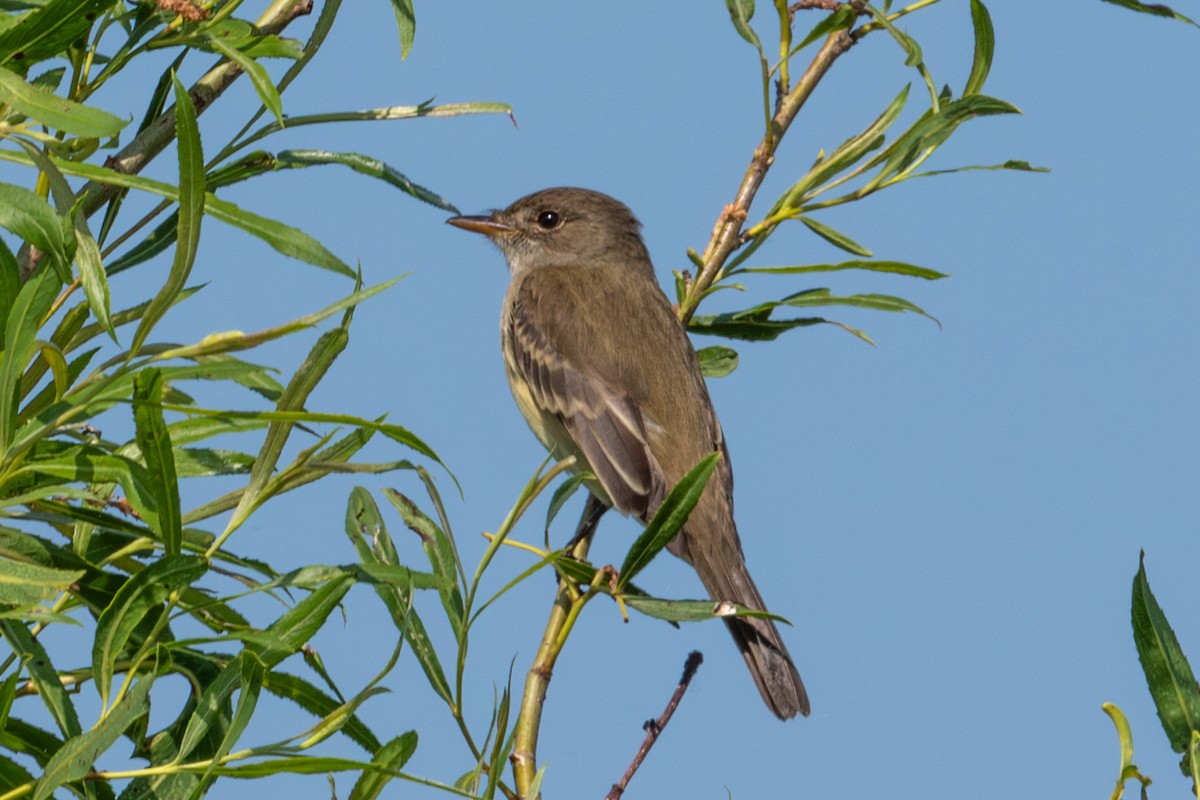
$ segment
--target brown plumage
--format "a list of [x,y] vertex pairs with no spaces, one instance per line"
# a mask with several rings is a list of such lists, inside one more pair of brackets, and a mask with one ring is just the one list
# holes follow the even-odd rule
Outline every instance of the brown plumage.
[[[589,488],[603,502],[646,523],[671,489],[695,463],[716,450],[724,454],[683,531],[667,547],[693,566],[714,601],[730,601],[764,611],[766,607],[747,570],[732,513],[732,473],[723,436],[693,348],[657,281],[635,217],[623,204],[603,194],[573,187],[539,191],[485,217],[455,217],[450,223],[485,234],[503,250],[512,272],[500,326],[507,374],[516,401],[535,434],[559,458],[574,454],[580,467],[597,476]],[[775,625],[769,620],[742,617],[725,620],[768,707],[782,719],[810,712],[806,691]]]

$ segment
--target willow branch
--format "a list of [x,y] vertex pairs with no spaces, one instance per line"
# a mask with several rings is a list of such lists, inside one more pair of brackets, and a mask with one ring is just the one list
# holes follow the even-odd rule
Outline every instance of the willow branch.
[[[561,652],[570,624],[578,613],[577,606],[584,600],[570,579],[562,576],[540,647],[527,674],[519,714],[514,733],[513,749],[510,759],[512,766],[517,797],[523,800],[537,800],[526,795],[537,774],[536,755],[542,709],[557,658]],[[583,559],[587,554],[591,536],[606,507],[590,494],[570,549],[572,557]]]
[[702,258],[702,266],[680,305],[679,314],[685,325],[689,322],[705,292],[710,288],[731,254],[742,244],[740,233],[752,203],[772,163],[780,141],[817,86],[838,58],[852,47],[858,37],[851,31],[841,30],[828,37],[794,87],[781,99],[768,131],[755,149],[752,159],[732,202],[724,208],[718,218]]

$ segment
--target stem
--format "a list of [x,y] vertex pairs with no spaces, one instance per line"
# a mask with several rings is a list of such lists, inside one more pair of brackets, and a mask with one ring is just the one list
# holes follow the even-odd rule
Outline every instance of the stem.
[[704,265],[689,288],[679,308],[680,319],[686,325],[693,316],[700,301],[716,279],[729,257],[742,243],[740,234],[741,226],[774,158],[779,142],[807,100],[838,57],[850,49],[857,40],[857,36],[844,29],[830,35],[796,84],[782,99],[766,134],[755,149],[752,159],[732,202],[720,214],[702,258]]
[[[561,652],[574,621],[582,607],[594,593],[590,592],[580,595],[570,580],[562,576],[539,650],[527,675],[519,715],[515,726],[513,750],[510,759],[513,769],[515,789],[520,800],[538,800],[525,796],[537,773],[536,752],[543,705],[557,658]],[[594,496],[589,495],[571,553],[577,559],[585,558],[590,545],[591,536],[600,517],[596,507],[604,507]]]

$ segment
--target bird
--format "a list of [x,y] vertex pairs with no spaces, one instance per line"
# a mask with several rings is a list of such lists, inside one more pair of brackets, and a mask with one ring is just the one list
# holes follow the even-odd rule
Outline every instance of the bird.
[[[585,484],[598,501],[646,524],[672,488],[698,461],[716,451],[721,453],[708,484],[688,520],[666,549],[692,566],[712,599],[765,611],[766,606],[748,570],[733,516],[733,478],[725,439],[689,337],[658,281],[636,217],[625,204],[601,192],[573,187],[556,187],[534,192],[486,215],[452,217],[448,224],[483,235],[500,248],[511,272],[501,317],[501,341],[507,379],[516,403],[536,437],[558,459],[575,456],[575,469],[595,476]],[[767,706],[780,720],[811,713],[807,692],[776,625],[769,619],[731,615],[724,619]]]

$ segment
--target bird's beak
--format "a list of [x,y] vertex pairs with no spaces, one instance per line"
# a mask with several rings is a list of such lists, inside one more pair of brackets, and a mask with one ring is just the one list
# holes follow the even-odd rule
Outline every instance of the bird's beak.
[[447,220],[448,224],[473,232],[480,233],[493,239],[510,236],[516,233],[517,229],[509,225],[496,221],[494,215],[480,216],[456,216]]

